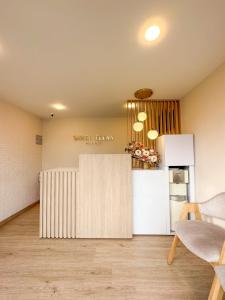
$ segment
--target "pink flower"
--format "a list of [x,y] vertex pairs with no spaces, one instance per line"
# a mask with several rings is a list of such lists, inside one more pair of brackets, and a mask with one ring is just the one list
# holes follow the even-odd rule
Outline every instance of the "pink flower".
[[142,150],[143,156],[148,157],[149,155],[149,151],[144,149]]

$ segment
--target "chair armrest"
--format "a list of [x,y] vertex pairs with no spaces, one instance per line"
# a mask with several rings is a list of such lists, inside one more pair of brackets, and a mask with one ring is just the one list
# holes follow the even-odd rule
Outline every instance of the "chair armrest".
[[185,203],[181,212],[180,219],[181,220],[187,220],[188,218],[188,213],[193,213],[195,215],[195,219],[198,220],[202,220],[202,217],[199,209],[199,205],[196,203]]

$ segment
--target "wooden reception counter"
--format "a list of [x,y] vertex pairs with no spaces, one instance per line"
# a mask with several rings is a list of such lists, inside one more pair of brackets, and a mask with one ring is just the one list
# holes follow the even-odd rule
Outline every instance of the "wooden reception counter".
[[138,235],[139,234],[164,234],[162,235],[170,234],[170,214],[169,191],[169,181],[168,168],[161,168],[163,169],[147,170],[133,170],[132,173],[133,202],[133,233]]
[[77,212],[76,233],[77,238],[132,238],[132,204],[131,169],[131,160],[130,155],[124,154],[102,154],[94,154],[92,155],[87,154],[79,156],[79,194],[76,205]]
[[133,233],[132,222],[132,189],[131,166],[131,157],[127,154],[85,154],[79,156],[79,169],[54,169],[41,172],[41,190],[40,197],[41,201],[40,226],[40,237],[57,238],[131,238]]
[[[59,238],[131,238],[133,234],[171,234],[172,226],[176,219],[181,205],[180,201],[195,200],[194,186],[194,168],[193,135],[169,135],[161,136],[158,140],[158,147],[161,158],[161,168],[156,170],[131,170],[131,157],[127,154],[85,154],[79,156],[79,169],[54,169],[41,172],[41,194],[40,237]],[[179,185],[170,178],[171,168],[179,168],[189,174],[187,179],[180,186],[185,188],[185,194],[174,190],[179,190]]]

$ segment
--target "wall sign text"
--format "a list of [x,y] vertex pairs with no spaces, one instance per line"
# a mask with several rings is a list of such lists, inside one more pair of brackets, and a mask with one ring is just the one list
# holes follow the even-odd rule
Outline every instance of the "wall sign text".
[[114,141],[114,136],[110,135],[97,135],[93,136],[83,135],[74,135],[73,137],[75,142],[76,141],[85,142],[87,144],[101,144],[106,142],[110,142]]

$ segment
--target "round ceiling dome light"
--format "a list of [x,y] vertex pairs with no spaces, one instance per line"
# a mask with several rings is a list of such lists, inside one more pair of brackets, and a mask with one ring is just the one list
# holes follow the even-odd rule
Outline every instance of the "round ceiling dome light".
[[148,28],[147,29],[145,32],[145,39],[148,41],[152,41],[156,40],[159,36],[160,34],[160,30],[159,26],[155,25],[153,25]]
[[158,136],[159,135],[157,130],[152,130],[148,131],[148,134],[147,135],[150,140],[155,140]]
[[133,127],[134,131],[139,132],[143,130],[143,123],[139,122],[135,122],[133,125]]
[[138,120],[142,122],[146,120],[147,119],[147,115],[146,112],[139,112],[138,115]]

